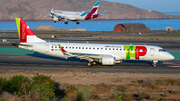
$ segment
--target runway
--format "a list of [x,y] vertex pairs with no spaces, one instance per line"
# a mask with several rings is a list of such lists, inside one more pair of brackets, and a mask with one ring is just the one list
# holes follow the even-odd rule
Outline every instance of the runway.
[[[0,69],[13,70],[27,70],[25,71],[32,70],[37,71],[41,70],[46,71],[60,71],[62,70],[67,71],[80,70],[88,72],[111,72],[109,73],[118,72],[126,72],[131,73],[135,72],[140,73],[162,73],[162,74],[166,73],[172,74],[176,73],[180,73],[180,64],[179,57],[175,60],[170,61],[160,62],[157,64],[157,68],[153,68],[151,65],[151,62],[147,61],[124,61],[124,62],[120,64],[116,64],[115,66],[101,66],[101,64],[95,65],[97,66],[87,67],[86,65],[87,61],[74,58],[65,59],[56,57],[49,56],[30,51],[23,50],[19,51],[20,49],[15,47],[10,44],[12,43],[0,43]],[[110,40],[90,39],[89,42],[94,43],[103,43],[124,44],[132,43],[141,44],[146,44],[157,45],[162,47],[167,50],[171,51],[179,51],[180,49],[180,43],[178,42],[155,41],[137,41],[117,40]],[[55,39],[50,38],[45,40],[58,41],[62,41],[66,42],[67,40],[71,42],[85,42],[86,39]],[[3,50],[3,49],[8,49],[4,51]],[[17,51],[12,51],[15,49]],[[16,40],[16,37],[15,39],[12,40]]]

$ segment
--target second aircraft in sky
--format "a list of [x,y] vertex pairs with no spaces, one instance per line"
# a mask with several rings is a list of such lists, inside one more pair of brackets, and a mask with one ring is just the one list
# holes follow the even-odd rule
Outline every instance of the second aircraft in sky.
[[76,24],[79,24],[78,20],[87,20],[100,17],[102,15],[104,15],[106,10],[102,13],[104,14],[99,14],[97,13],[98,11],[100,1],[97,1],[94,5],[90,12],[86,12],[82,11],[84,12],[72,11],[57,10],[53,10],[53,8],[49,14],[48,14],[52,19],[53,17],[54,22],[55,22],[59,21],[63,19],[65,20],[65,24],[68,24],[67,20],[76,21]]

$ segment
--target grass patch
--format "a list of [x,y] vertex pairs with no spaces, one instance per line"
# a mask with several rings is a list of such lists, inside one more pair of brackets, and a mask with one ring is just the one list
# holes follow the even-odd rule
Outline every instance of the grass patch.
[[172,91],[169,93],[174,94],[179,94],[179,92],[177,91]]

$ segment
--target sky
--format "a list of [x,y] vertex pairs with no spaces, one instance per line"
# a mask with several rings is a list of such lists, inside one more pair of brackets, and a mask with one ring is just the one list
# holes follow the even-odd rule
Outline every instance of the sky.
[[129,4],[136,7],[148,10],[153,10],[161,12],[180,12],[180,0],[105,0],[103,1],[117,2],[127,4]]

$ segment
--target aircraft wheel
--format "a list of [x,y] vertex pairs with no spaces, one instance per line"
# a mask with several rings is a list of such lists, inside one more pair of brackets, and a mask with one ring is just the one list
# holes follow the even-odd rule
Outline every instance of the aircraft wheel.
[[92,64],[95,65],[98,63],[94,61],[93,62]]
[[76,24],[79,24],[79,22],[76,22]]
[[158,66],[155,64],[152,66],[155,68]]
[[67,20],[65,23],[66,24],[68,24]]
[[87,65],[89,67],[93,64],[90,62],[88,62]]
[[53,22],[56,23],[56,21]]

